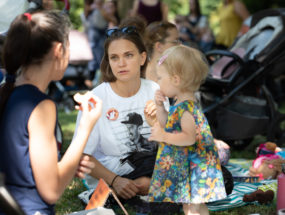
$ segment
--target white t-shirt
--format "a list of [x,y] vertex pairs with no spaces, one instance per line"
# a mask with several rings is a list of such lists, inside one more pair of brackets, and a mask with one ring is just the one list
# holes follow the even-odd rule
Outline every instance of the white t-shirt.
[[[158,84],[149,80],[141,79],[141,86],[138,92],[134,96],[126,98],[118,96],[112,89],[109,83],[103,83],[91,91],[103,101],[102,115],[94,127],[89,137],[84,153],[94,156],[98,161],[108,169],[117,174],[120,175],[128,174],[134,170],[132,166],[126,162],[122,164],[121,159],[126,157],[128,152],[136,150],[151,150],[153,142],[149,142],[148,147],[146,141],[150,134],[150,128],[145,119],[144,114],[144,109],[147,101],[154,100],[155,91],[159,88]],[[97,180],[87,175],[86,181],[89,188],[96,188]],[[139,133],[135,133],[135,137],[132,138],[130,134],[130,129],[128,125],[137,124]],[[131,139],[137,139],[143,140],[142,146],[135,145],[135,141]],[[81,113],[79,113],[77,118],[76,129],[77,127]]]

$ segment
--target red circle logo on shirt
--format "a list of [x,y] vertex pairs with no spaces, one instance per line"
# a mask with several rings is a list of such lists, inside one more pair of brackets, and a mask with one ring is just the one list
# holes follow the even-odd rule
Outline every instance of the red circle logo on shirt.
[[119,115],[119,113],[115,108],[111,108],[107,111],[106,115],[107,119],[113,121],[117,119]]

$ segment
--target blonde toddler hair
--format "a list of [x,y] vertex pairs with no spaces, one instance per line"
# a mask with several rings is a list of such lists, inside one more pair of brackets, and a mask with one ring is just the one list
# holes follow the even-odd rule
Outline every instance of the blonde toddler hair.
[[204,55],[198,50],[194,48],[187,46],[181,45],[177,45],[179,46],[174,46],[165,50],[160,59],[158,63],[159,67],[160,66],[164,65],[170,76],[178,75],[181,80],[181,88],[180,86],[181,91],[186,92],[184,91],[194,92],[198,90],[200,86],[206,78],[209,70],[208,64],[206,59]]

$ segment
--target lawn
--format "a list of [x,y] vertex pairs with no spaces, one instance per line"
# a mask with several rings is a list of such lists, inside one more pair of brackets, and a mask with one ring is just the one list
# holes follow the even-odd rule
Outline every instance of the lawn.
[[[75,211],[84,210],[84,206],[78,198],[77,195],[83,191],[84,191],[84,187],[82,183],[79,179],[74,179],[66,189],[63,195],[56,205],[56,214],[61,215],[68,214]],[[210,215],[224,215],[228,214],[233,215],[246,215],[250,214],[271,215],[276,214],[276,202],[268,205],[250,205],[233,209],[231,210],[216,212],[210,212]],[[76,119],[77,111],[74,111],[68,114],[67,114],[60,110],[59,115],[59,120],[62,127],[64,138],[64,142],[63,147],[65,151],[72,138]],[[231,158],[242,158],[255,159],[255,148],[260,142],[264,141],[264,137],[258,135],[249,146],[243,150],[240,151],[231,149]],[[128,211],[130,215],[135,215],[136,213],[130,209]],[[124,214],[120,211],[118,211],[118,214]]]

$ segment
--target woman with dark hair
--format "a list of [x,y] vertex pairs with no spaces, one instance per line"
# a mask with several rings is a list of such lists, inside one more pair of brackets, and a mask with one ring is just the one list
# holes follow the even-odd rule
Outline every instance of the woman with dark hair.
[[4,46],[3,53],[3,60],[6,73],[5,82],[0,88],[0,172],[4,172],[6,185],[9,191],[27,215],[39,213],[48,215],[55,214],[54,205],[76,173],[80,176],[87,172],[86,167],[90,169],[90,164],[88,159],[81,160],[83,151],[92,128],[101,114],[101,100],[90,93],[74,96],[78,106],[82,111],[82,117],[79,123],[77,134],[62,158],[58,162],[58,149],[56,137],[57,113],[55,104],[45,92],[50,82],[60,80],[63,76],[69,60],[69,43],[68,39],[69,29],[69,20],[60,11],[46,11],[22,14],[16,17],[10,26]]
[[[155,142],[146,142],[150,132],[150,127],[147,122],[148,119],[155,116],[155,105],[147,105],[148,101],[154,99],[154,93],[158,89],[158,85],[154,82],[143,78],[145,74],[145,70],[147,66],[147,52],[143,40],[135,27],[131,26],[127,26],[120,28],[107,30],[107,37],[104,47],[104,53],[101,65],[101,77],[103,82],[91,91],[101,98],[104,104],[103,109],[103,116],[94,127],[84,151],[96,165],[92,171],[86,178],[86,184],[90,190],[96,187],[99,178],[103,178],[117,193],[121,197],[128,200],[138,194],[147,195],[154,164],[157,146]],[[81,113],[79,113],[77,123],[81,117]]]

